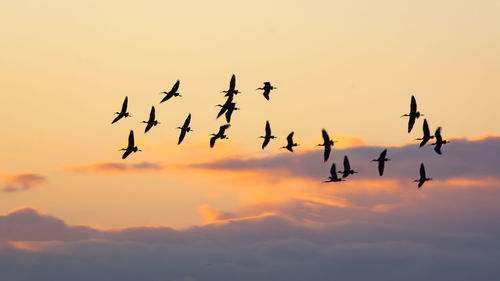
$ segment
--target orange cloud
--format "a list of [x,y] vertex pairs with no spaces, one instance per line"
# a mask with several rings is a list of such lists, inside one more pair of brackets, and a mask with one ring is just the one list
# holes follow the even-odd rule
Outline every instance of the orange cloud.
[[34,173],[22,173],[20,174],[8,174],[4,176],[4,179],[7,184],[3,189],[4,192],[14,192],[22,190],[26,190],[30,189],[35,186],[43,183],[47,181],[46,177],[42,175]]

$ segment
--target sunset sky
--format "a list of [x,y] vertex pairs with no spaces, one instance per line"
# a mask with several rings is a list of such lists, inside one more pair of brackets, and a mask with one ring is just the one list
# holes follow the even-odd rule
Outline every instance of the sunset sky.
[[[248,280],[228,275],[265,280],[328,280],[333,274],[342,280],[424,280],[487,280],[500,275],[498,259],[500,255],[500,110],[500,1],[435,0],[225,1],[19,1],[0,3],[1,48],[0,57],[0,114],[2,132],[0,166],[0,271],[6,270],[10,280],[29,280],[35,273],[42,280],[62,280],[73,273],[94,270],[105,280],[157,280],[155,273],[169,280]],[[236,86],[242,93],[234,97],[241,110],[234,112],[226,139],[209,149],[209,134],[216,133],[224,118],[215,119],[232,74],[236,74]],[[419,149],[414,139],[421,136],[423,118],[427,119],[432,133],[440,125],[445,139],[451,140],[438,156],[429,145]],[[333,160],[339,169],[346,154],[357,173],[341,183],[324,184]],[[412,94],[424,116],[418,119],[412,132],[407,134],[407,118],[399,118],[408,111]],[[323,127],[337,143],[327,164],[322,161],[321,134]],[[125,146],[131,128],[141,151],[122,160],[119,149]],[[45,257],[58,261],[66,256],[80,256],[83,261],[56,271]],[[389,159],[384,176],[379,177],[373,160],[386,147]],[[131,258],[116,261],[116,270],[91,264],[95,256],[108,263],[117,252]],[[168,91],[179,78],[181,95],[159,105],[162,91]],[[181,145],[176,145],[180,127],[190,112],[192,130]],[[275,137],[264,151],[260,146],[266,120],[270,121]],[[423,161],[432,180],[417,191],[418,168]],[[110,124],[127,95],[131,117]],[[154,104],[159,125],[144,135],[144,125]],[[266,80],[277,86],[268,102],[257,89]],[[281,148],[292,130],[299,145],[293,154]],[[350,261],[367,270],[362,274],[341,265]],[[28,258],[36,270],[21,274]],[[393,261],[400,265],[389,277],[385,268],[395,266]],[[93,275],[80,275],[81,280],[102,280]],[[155,262],[137,261],[142,254]],[[162,259],[173,267],[162,268]]]

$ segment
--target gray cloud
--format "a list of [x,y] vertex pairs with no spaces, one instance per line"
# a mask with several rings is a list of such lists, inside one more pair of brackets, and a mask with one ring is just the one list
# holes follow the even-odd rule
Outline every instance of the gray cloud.
[[7,181],[7,185],[2,189],[5,192],[14,192],[31,189],[33,187],[42,183],[46,182],[46,177],[42,175],[33,173],[24,173],[20,174],[13,175],[8,177]]
[[134,172],[159,171],[163,170],[164,166],[160,163],[154,162],[147,162],[131,163],[131,164],[119,162],[106,162],[102,163],[97,163],[89,165],[66,167],[65,170],[75,172],[81,172],[104,173],[111,174],[115,173]]

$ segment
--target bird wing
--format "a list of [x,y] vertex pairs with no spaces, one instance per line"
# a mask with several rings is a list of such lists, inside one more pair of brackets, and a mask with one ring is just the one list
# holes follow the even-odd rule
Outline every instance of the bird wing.
[[378,171],[380,176],[384,175],[383,174],[385,165],[385,161],[378,161]]
[[269,121],[266,121],[265,132],[266,137],[269,136],[271,136],[271,130]]
[[227,122],[230,123],[231,117],[234,109],[234,105],[232,106],[226,111],[225,116]]
[[337,179],[338,177],[337,178],[337,173],[335,163],[332,163],[332,165],[330,171],[331,176],[333,179]]
[[210,147],[213,148],[215,144],[215,142],[217,138],[218,137],[214,136],[210,139]]
[[268,137],[264,138],[264,140],[262,144],[262,149],[264,149],[266,147],[270,140],[270,138],[266,138]]
[[153,105],[150,112],[149,121],[154,121],[155,119],[155,109]]
[[436,153],[438,153],[440,155],[442,154],[441,150],[442,144],[442,142],[436,142],[434,149]]
[[116,116],[112,122],[112,124],[116,122],[122,118],[124,116],[121,114],[120,113],[117,117]]
[[122,105],[121,113],[125,113],[127,111],[128,101],[128,97],[126,97]]
[[267,100],[271,99],[269,97],[270,91],[268,90],[264,90],[263,95],[266,99]]
[[384,151],[380,154],[379,159],[385,160],[384,159],[386,158],[387,150],[388,149],[384,149]]
[[235,75],[233,74],[230,81],[229,91],[227,92],[234,91],[235,87]]
[[146,133],[152,128],[153,124],[152,122],[148,122],[146,128],[145,129],[145,133]]
[[330,139],[328,134],[325,129],[322,129],[322,135],[325,146],[328,145],[329,145],[329,143]]
[[220,127],[218,134],[219,135],[223,135],[226,129],[228,129],[230,126],[230,124],[226,124],[221,126]]
[[186,130],[182,129],[181,128],[181,132],[179,136],[178,143],[179,144],[182,142],[185,136],[186,132]]
[[288,144],[293,144],[293,138],[294,132],[292,132],[287,136],[287,140]]
[[127,158],[131,153],[133,151],[130,149],[128,149],[123,153],[122,158],[123,159]]
[[436,144],[437,146],[437,143],[442,143],[442,137],[440,131],[441,131],[441,127],[438,127],[435,132]]
[[132,129],[129,134],[128,142],[128,146],[129,148],[133,148],[135,146],[134,139],[134,134]]
[[346,156],[345,155],[343,162],[344,167],[344,171],[348,171],[348,173],[351,169],[348,157]]
[[411,101],[410,110],[410,114],[412,113],[416,113],[417,111],[417,106],[415,97],[412,94]]
[[427,120],[425,119],[424,118],[423,128],[424,138],[426,138],[430,137],[430,132]]
[[180,84],[180,80],[177,80],[175,84],[173,86],[170,92],[171,93],[176,93],[178,89]]
[[186,117],[185,121],[183,125],[183,128],[187,128],[189,126],[191,118],[191,114],[189,114],[187,118]]
[[422,163],[420,167],[420,177],[421,179],[425,179],[426,178],[426,174],[424,164]]
[[325,163],[328,159],[331,151],[331,148],[329,144],[327,145],[325,145],[324,148],[324,161]]
[[167,93],[166,96],[164,96],[160,102],[161,103],[162,103],[170,99],[172,96],[171,94]]
[[408,125],[408,133],[410,133],[413,127],[415,122],[415,118],[413,114],[412,116],[411,113],[409,118]]

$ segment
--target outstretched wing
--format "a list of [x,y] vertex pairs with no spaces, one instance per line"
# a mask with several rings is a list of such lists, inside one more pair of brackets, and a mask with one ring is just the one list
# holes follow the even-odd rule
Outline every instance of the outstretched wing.
[[185,128],[189,127],[190,122],[191,118],[191,114],[190,112],[187,118],[186,117],[184,124],[183,123],[183,128]]
[[234,91],[235,87],[235,75],[233,74],[230,81],[229,91],[228,92]]
[[325,145],[324,148],[324,161],[325,163],[328,159],[331,152],[331,148],[329,144],[327,145]]
[[265,131],[265,135],[267,136],[271,136],[271,130],[269,121],[266,121]]
[[322,129],[322,136],[325,146],[327,145],[325,144],[329,144],[330,139],[328,134],[325,129]]
[[134,134],[132,129],[129,134],[128,142],[128,146],[129,148],[133,148],[135,146],[134,139]]
[[337,173],[335,163],[332,163],[332,165],[330,171],[331,176],[333,179],[337,179]]
[[408,124],[408,133],[410,133],[414,125],[415,121],[415,119],[414,115],[410,114]]
[[438,127],[435,132],[436,144],[437,146],[437,143],[442,143],[442,137],[440,131],[441,131],[441,127]]
[[420,170],[420,179],[424,179],[426,178],[426,174],[425,170],[424,165],[425,164],[421,163]]
[[132,152],[132,151],[131,149],[127,149],[122,156],[122,159],[124,159],[128,157]]
[[220,127],[218,134],[219,135],[223,135],[226,129],[228,129],[230,126],[230,124],[226,124],[221,126]]
[[345,171],[349,172],[351,169],[348,157],[346,156],[345,155],[343,162],[344,167],[344,171]]
[[270,94],[270,90],[266,89],[265,89],[263,93],[263,95],[267,101],[268,100],[270,99],[269,94]]
[[153,105],[150,112],[149,120],[152,121],[156,120],[155,119],[155,109]]
[[171,93],[176,93],[178,89],[180,84],[180,80],[177,80],[175,84],[173,86],[170,92]]
[[287,137],[287,141],[288,143],[293,144],[293,138],[294,132],[291,132]]
[[383,174],[385,165],[385,161],[378,161],[378,171],[380,176],[384,175]]
[[182,142],[185,136],[186,132],[186,130],[182,129],[181,128],[181,133],[180,133],[178,141],[178,145]]
[[146,133],[153,127],[153,123],[152,122],[148,122],[146,128],[145,129],[145,133]]
[[112,124],[116,122],[122,118],[124,116],[122,114],[118,114],[118,116],[114,118],[114,121],[113,119]]
[[264,138],[264,140],[262,144],[262,149],[264,149],[270,141],[270,138]]
[[218,137],[214,136],[210,139],[210,147],[213,148],[215,144],[215,142],[217,138]]
[[125,113],[127,110],[128,102],[128,98],[127,95],[122,105],[121,113]]
[[412,94],[411,101],[410,110],[410,114],[414,113],[413,114],[417,112],[417,105],[415,97]]
[[388,149],[384,149],[384,151],[380,154],[379,159],[384,160],[386,158],[387,150]]
[[431,136],[430,135],[430,132],[427,120],[425,119],[424,118],[423,128],[424,138],[427,137]]

